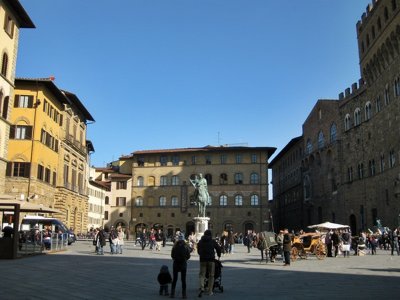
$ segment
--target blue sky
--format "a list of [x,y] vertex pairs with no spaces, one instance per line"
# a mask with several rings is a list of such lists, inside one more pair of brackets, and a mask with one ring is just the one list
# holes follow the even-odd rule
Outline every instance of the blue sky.
[[136,150],[162,149],[245,143],[249,146],[265,146],[278,148],[275,155],[295,136],[301,135],[302,124],[318,99],[337,99],[338,94],[360,78],[356,32],[356,25],[370,0],[291,0],[285,1],[265,0],[116,0],[111,2],[103,0],[20,0],[37,28],[21,30],[17,67],[17,77],[48,77],[54,74],[57,87],[76,93],[97,122],[88,125],[88,137],[93,143],[96,151],[91,157],[91,164],[98,167]]

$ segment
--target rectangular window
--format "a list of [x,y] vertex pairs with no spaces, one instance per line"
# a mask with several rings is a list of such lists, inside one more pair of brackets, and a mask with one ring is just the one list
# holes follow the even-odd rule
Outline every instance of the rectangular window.
[[208,166],[209,165],[212,163],[211,156],[207,155],[205,158],[205,162]]
[[258,162],[258,158],[257,154],[252,154],[251,157],[251,163],[257,163]]
[[5,32],[11,37],[9,38],[13,38],[14,28],[14,23],[12,18],[8,15],[6,15],[5,19],[4,28]]
[[77,191],[77,171],[74,169],[72,169],[71,177],[71,181],[72,189],[75,191]]
[[10,128],[10,139],[17,139],[30,140],[32,137],[32,126],[18,125],[11,125]]
[[56,186],[57,182],[57,173],[55,172],[53,172],[53,177],[52,182],[53,186]]
[[162,166],[166,166],[167,164],[168,159],[167,158],[166,156],[161,156],[160,159],[160,165]]
[[227,156],[223,154],[220,156],[220,163],[222,164],[226,164],[227,160]]
[[30,163],[22,162],[9,162],[7,163],[6,176],[18,177],[22,177],[29,178],[30,174]]
[[44,181],[50,184],[51,176],[51,171],[48,167],[47,169],[46,167],[44,177]]
[[175,155],[173,156],[172,157],[172,164],[175,165],[179,165],[179,159],[180,161],[179,156]]
[[68,165],[64,165],[64,169],[63,178],[64,186],[68,187],[69,179],[69,167]]
[[78,173],[78,189],[80,190],[78,190],[80,194],[85,194],[84,188],[84,184],[83,175],[82,173]]
[[122,189],[126,190],[127,188],[127,181],[119,181],[121,182],[116,182],[116,188],[117,190]]
[[117,197],[116,200],[116,205],[119,206],[126,206],[126,197]]
[[236,157],[236,164],[241,164],[242,162],[242,155],[241,154],[237,154]]
[[16,95],[15,98],[14,103],[14,107],[17,108],[32,108],[33,106],[33,96],[23,95]]
[[42,165],[38,165],[38,168],[37,177],[39,180],[43,180],[44,178],[44,167]]
[[191,159],[192,166],[193,165],[197,164],[196,163],[196,156],[192,156]]
[[109,218],[109,213],[110,212],[106,211],[104,213],[104,220],[108,220]]

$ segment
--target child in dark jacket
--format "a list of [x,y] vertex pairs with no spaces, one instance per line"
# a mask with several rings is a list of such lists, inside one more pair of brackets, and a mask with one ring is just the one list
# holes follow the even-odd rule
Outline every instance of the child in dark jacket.
[[165,295],[167,296],[169,295],[168,288],[168,284],[172,282],[172,278],[167,265],[163,265],[160,270],[160,272],[158,275],[157,279],[160,285],[159,294],[160,295],[162,295],[164,291],[164,296]]

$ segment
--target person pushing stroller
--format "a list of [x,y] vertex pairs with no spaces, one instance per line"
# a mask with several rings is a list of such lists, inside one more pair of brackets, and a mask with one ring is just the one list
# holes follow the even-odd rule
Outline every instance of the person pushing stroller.
[[210,230],[206,230],[200,240],[197,247],[197,251],[199,255],[200,261],[199,284],[200,284],[199,293],[200,298],[204,290],[204,284],[206,277],[207,269],[209,274],[208,281],[207,291],[209,295],[213,294],[214,279],[215,269],[215,252],[220,259],[221,255],[221,249],[217,242],[212,239],[212,235]]

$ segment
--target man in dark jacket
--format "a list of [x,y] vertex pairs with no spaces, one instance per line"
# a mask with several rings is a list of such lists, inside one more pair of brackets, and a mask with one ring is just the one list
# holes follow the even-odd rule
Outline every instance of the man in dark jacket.
[[210,230],[206,230],[200,240],[197,246],[197,251],[199,255],[200,259],[200,271],[199,275],[200,287],[200,292],[199,297],[204,291],[204,283],[206,276],[206,271],[209,270],[208,282],[208,286],[207,288],[209,296],[213,294],[214,277],[215,269],[215,251],[219,259],[221,256],[221,249],[217,242],[212,239],[212,235]]

